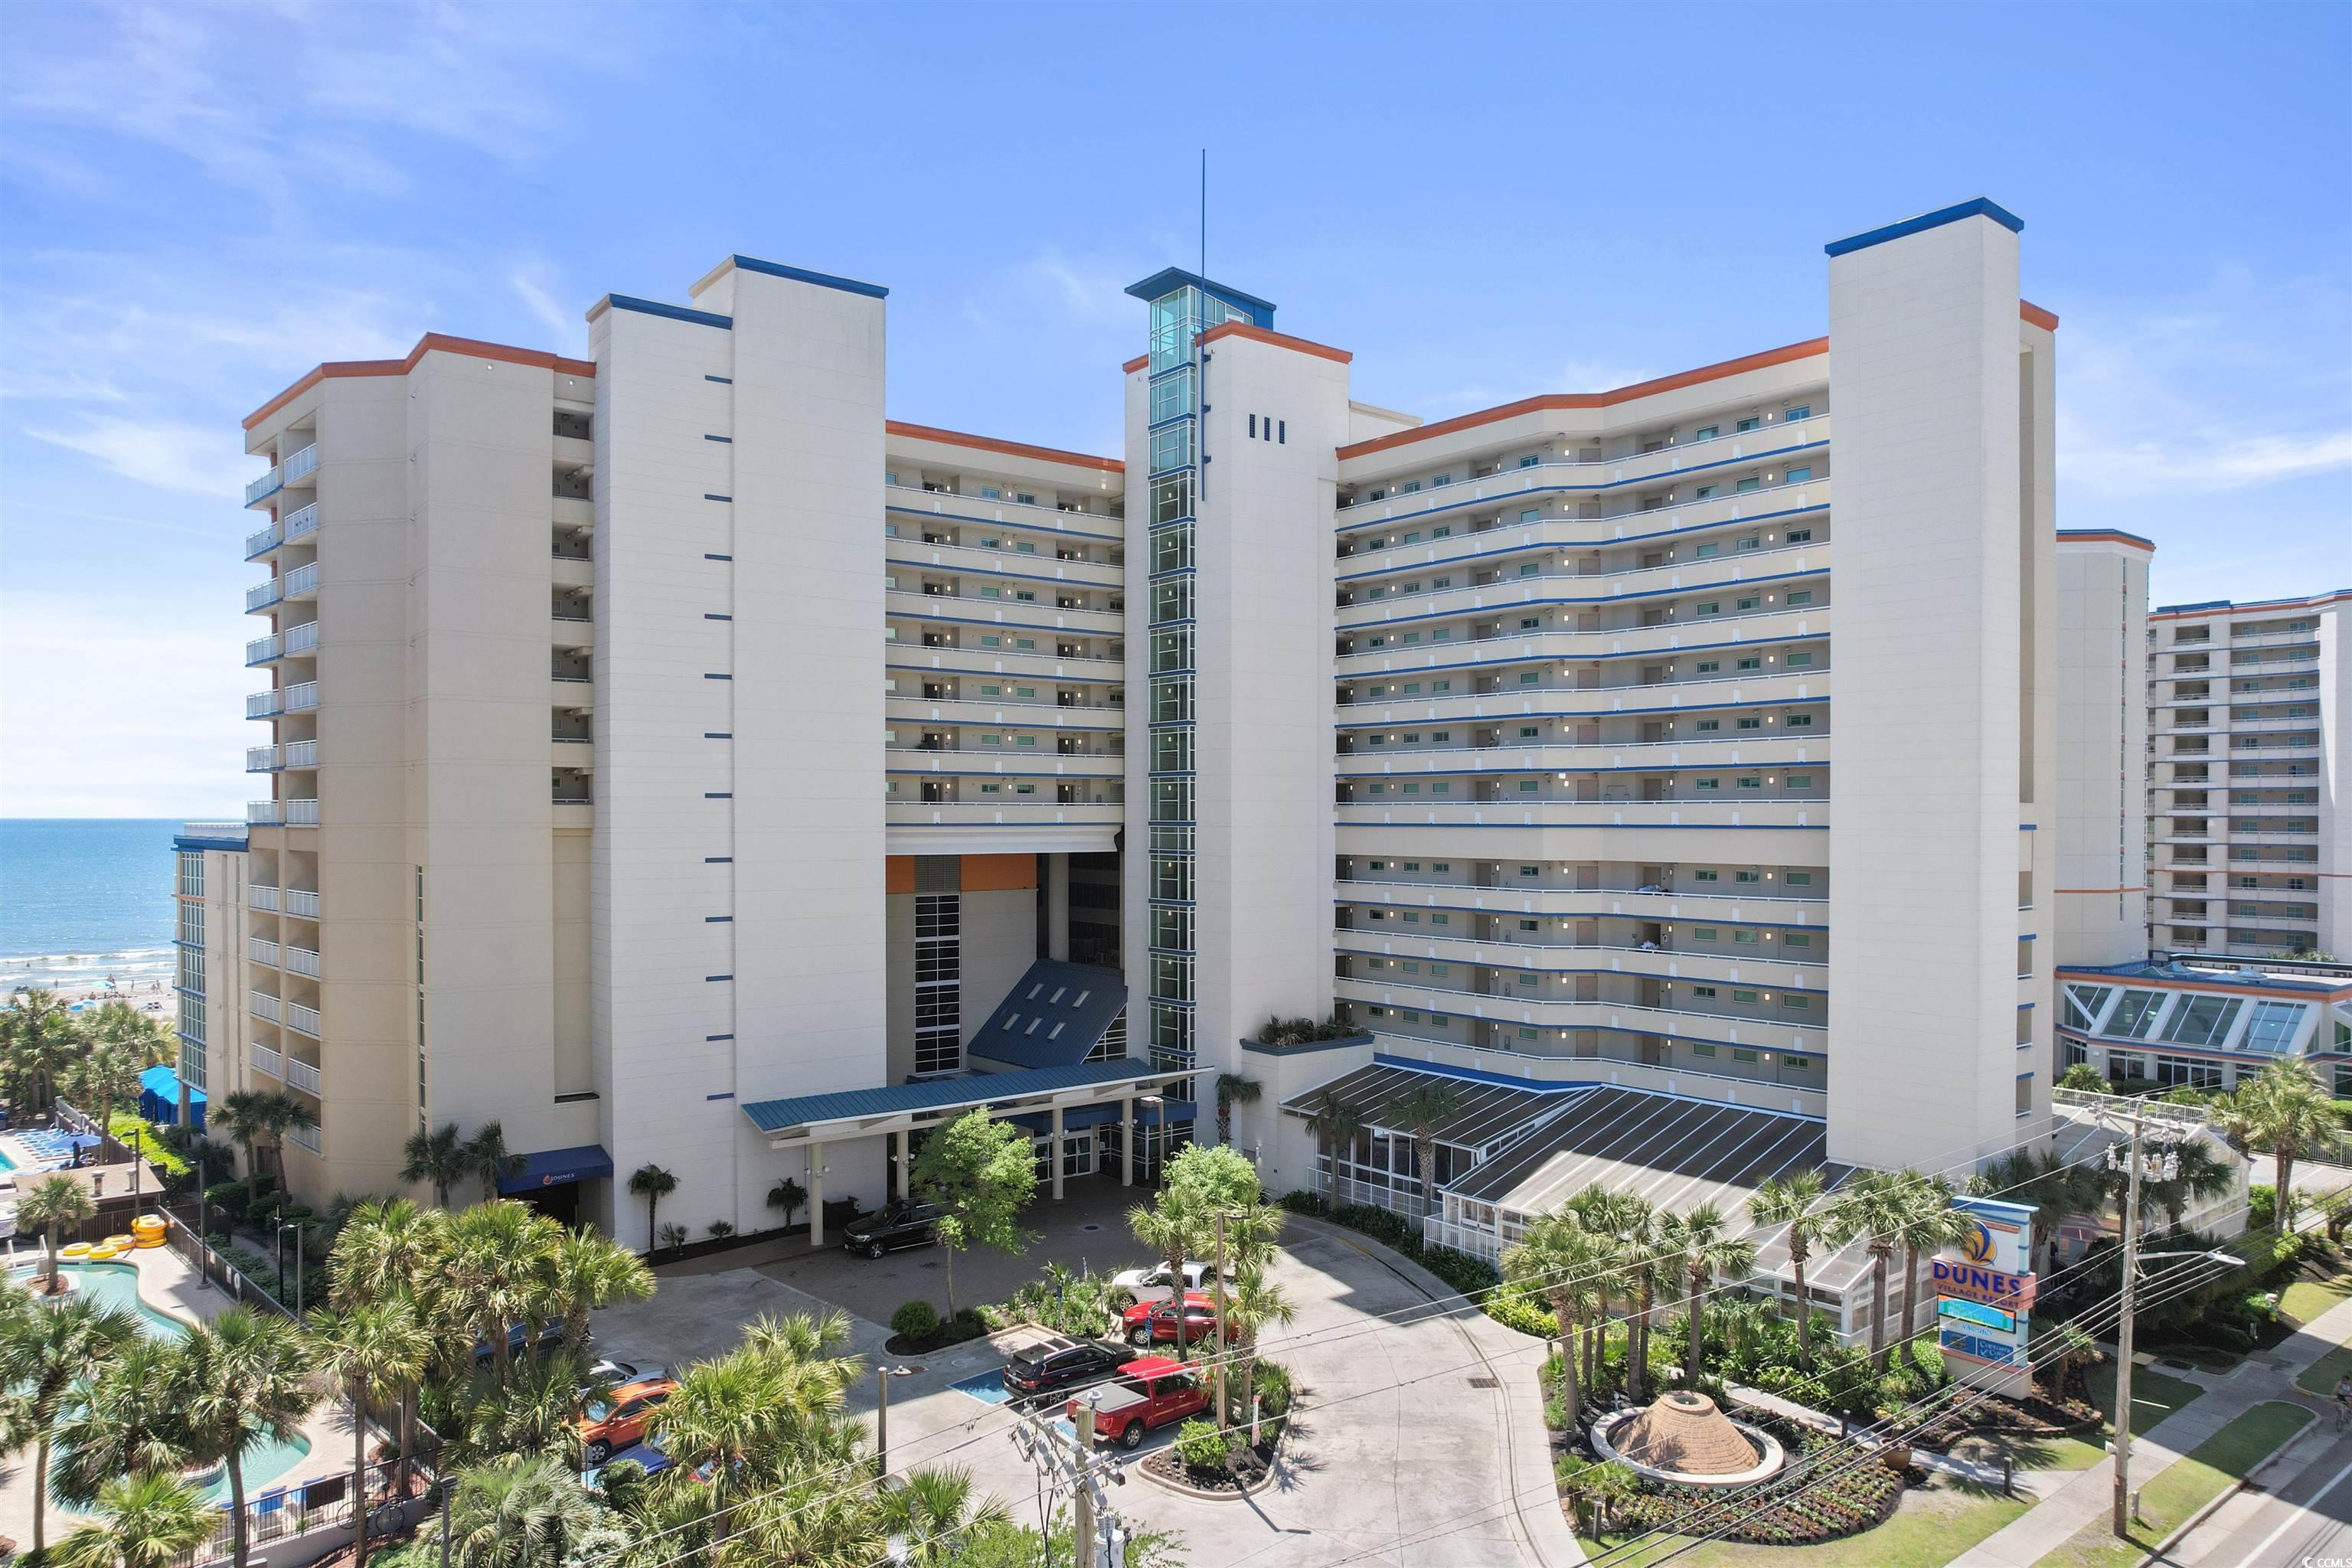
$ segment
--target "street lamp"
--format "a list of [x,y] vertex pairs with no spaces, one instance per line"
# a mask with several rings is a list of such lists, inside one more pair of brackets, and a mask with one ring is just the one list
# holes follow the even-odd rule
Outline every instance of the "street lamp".
[[304,1226],[297,1222],[278,1225],[277,1235],[278,1300],[282,1306],[285,1296],[284,1242],[286,1231],[291,1230],[295,1233],[297,1259],[295,1278],[295,1313],[299,1317],[303,1310],[302,1295],[304,1263]]
[[908,1365],[877,1365],[876,1370],[877,1384],[877,1449],[879,1464],[880,1484],[886,1484],[889,1469],[887,1458],[887,1425],[888,1387],[892,1379],[912,1375],[917,1369]]

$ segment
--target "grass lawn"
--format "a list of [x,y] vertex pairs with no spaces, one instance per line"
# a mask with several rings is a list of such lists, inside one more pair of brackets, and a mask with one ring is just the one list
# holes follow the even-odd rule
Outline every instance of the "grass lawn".
[[2305,1371],[2298,1379],[2298,1386],[2310,1393],[2325,1395],[2331,1394],[2337,1380],[2352,1370],[2352,1346],[2339,1346],[2326,1353]]
[[[1672,1561],[1679,1568],[1932,1568],[1947,1563],[2023,1513],[2028,1500],[1952,1482],[1940,1475],[1927,1487],[1906,1493],[1895,1517],[1877,1529],[1823,1544],[1801,1547],[1768,1547],[1712,1542]],[[1633,1556],[1611,1560],[1612,1568],[1645,1568],[1687,1538],[1657,1536]],[[1607,1542],[1579,1537],[1588,1557],[1600,1555]]]
[[[2203,1391],[2195,1384],[2139,1365],[2133,1372],[2134,1431],[2145,1434],[2162,1419],[2200,1396]],[[2114,1363],[2111,1359],[2092,1369],[2089,1379],[2092,1395],[2112,1431],[2116,1379]]]
[[2352,1269],[2340,1255],[2322,1260],[2318,1268],[2308,1268],[2282,1293],[2280,1314],[2299,1325],[2305,1325],[2331,1308],[2352,1296]]
[[2106,1452],[2101,1442],[2079,1437],[2054,1436],[2051,1437],[1996,1436],[1987,1435],[1967,1437],[1952,1447],[1952,1456],[1999,1467],[2004,1449],[2012,1456],[2016,1470],[2080,1471],[2098,1462]]
[[2192,1514],[2315,1419],[2308,1409],[2271,1401],[2246,1411],[2183,1458],[2159,1472],[2143,1487],[2140,1513],[2129,1541],[2116,1541],[2104,1519],[2087,1526],[2041,1561],[2042,1568],[2132,1568]]

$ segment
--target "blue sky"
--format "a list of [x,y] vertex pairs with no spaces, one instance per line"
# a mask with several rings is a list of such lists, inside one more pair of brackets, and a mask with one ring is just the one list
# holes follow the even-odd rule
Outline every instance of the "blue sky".
[[1118,362],[1140,347],[1141,314],[1122,286],[1195,250],[1197,150],[1210,152],[1209,271],[1278,302],[1280,326],[1354,351],[1357,396],[1438,417],[1544,391],[1596,389],[1817,335],[1826,324],[1824,241],[1979,194],[2022,216],[2025,295],[2060,313],[2060,523],[2126,528],[2157,540],[2156,599],[2270,596],[2352,585],[2352,6],[1199,7],[284,5],[0,8],[0,815],[213,815],[245,799],[244,640],[240,417],[321,359],[397,355],[428,330],[582,353],[584,307],[609,289],[671,299],[730,250],[890,285],[893,416],[1104,453],[1118,447]]

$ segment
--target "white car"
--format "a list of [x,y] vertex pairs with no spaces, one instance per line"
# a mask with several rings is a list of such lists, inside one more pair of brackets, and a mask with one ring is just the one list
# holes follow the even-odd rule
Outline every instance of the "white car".
[[[1173,1298],[1173,1279],[1166,1262],[1147,1268],[1129,1269],[1114,1276],[1112,1285],[1129,1291],[1138,1302],[1165,1301]],[[1188,1292],[1201,1291],[1218,1278],[1213,1263],[1188,1260],[1183,1268],[1184,1289]]]

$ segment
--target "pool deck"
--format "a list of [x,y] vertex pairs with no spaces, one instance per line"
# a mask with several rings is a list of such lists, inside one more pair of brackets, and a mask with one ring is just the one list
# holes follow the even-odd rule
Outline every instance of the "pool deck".
[[[203,1282],[194,1268],[171,1247],[142,1249],[133,1255],[139,1270],[138,1290],[144,1304],[185,1321],[210,1321],[234,1303],[224,1292]],[[339,1398],[323,1402],[301,1427],[310,1451],[301,1462],[261,1486],[248,1485],[248,1498],[262,1490],[298,1486],[325,1477],[350,1473],[353,1435],[348,1411]],[[32,1536],[34,1450],[30,1446],[0,1460],[0,1531],[28,1551]],[[52,1546],[78,1521],[78,1516],[53,1502],[48,1510],[47,1533]],[[9,1246],[14,1265],[38,1264],[40,1246],[18,1236]]]

